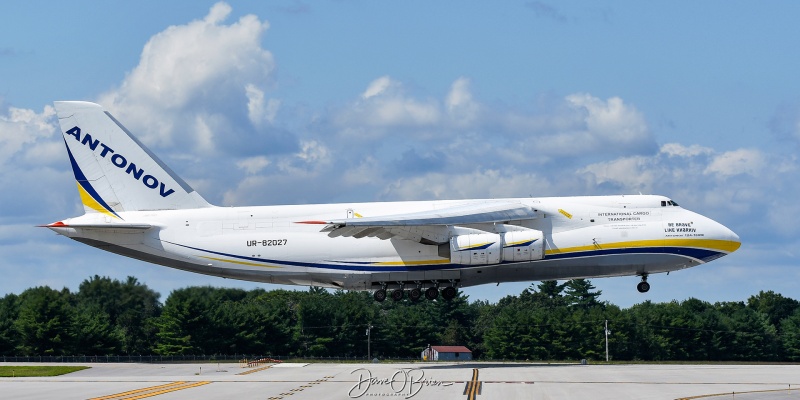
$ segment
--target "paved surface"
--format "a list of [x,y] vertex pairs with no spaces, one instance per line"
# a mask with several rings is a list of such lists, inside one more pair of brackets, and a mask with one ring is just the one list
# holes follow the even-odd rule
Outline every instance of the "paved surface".
[[234,364],[90,364],[92,368],[59,377],[39,378],[0,378],[0,399],[134,399],[151,398],[161,400],[192,399],[253,399],[276,400],[376,398],[451,399],[678,399],[800,399],[800,365],[743,366],[739,365],[576,365],[512,363],[474,363],[355,364],[278,364],[247,368]]

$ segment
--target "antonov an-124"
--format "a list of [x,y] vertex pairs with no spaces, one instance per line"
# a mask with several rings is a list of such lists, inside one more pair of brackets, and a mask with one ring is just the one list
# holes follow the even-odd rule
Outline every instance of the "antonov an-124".
[[207,202],[100,105],[87,102],[55,102],[59,123],[85,214],[46,225],[49,229],[87,245],[143,261],[206,275],[276,284],[307,285],[373,292],[374,300],[428,299],[450,299],[457,295],[457,288],[492,283],[638,275],[642,278],[637,287],[639,292],[648,292],[647,275],[695,267],[738,250],[740,238],[728,228],[704,216],[682,208],[667,196],[637,195],[394,202],[236,207],[217,207]]

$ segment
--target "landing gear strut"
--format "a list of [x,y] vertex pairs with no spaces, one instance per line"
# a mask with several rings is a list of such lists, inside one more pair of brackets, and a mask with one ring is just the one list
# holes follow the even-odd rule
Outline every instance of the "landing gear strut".
[[640,293],[644,293],[648,292],[650,288],[650,284],[648,282],[647,284],[647,279],[648,275],[646,274],[642,274],[641,277],[642,277],[642,281],[637,285],[637,289]]

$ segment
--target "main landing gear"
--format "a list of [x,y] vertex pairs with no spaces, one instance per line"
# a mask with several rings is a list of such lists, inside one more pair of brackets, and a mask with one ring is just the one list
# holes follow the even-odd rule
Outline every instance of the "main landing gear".
[[[374,292],[373,295],[374,300],[378,302],[382,302],[386,300],[388,294],[390,294],[393,301],[400,301],[405,297],[405,293],[408,292],[408,298],[414,302],[419,301],[424,293],[425,298],[432,301],[438,299],[440,295],[440,291],[437,286],[430,287],[423,292],[421,285],[407,291],[401,288],[394,289],[389,293],[387,293],[386,285],[382,285],[382,287]],[[451,300],[457,296],[457,288],[454,286],[448,286],[441,289],[441,295],[444,300]]]
[[642,274],[641,276],[642,280],[637,286],[637,290],[641,293],[645,293],[649,291],[650,289],[650,285],[651,284],[647,283],[647,279],[648,275],[646,274]]

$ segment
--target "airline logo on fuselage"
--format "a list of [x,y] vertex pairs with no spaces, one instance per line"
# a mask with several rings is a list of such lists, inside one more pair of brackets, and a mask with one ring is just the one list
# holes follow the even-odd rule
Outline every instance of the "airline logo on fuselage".
[[81,129],[76,126],[64,132],[66,135],[73,136],[78,142],[87,147],[104,158],[109,158],[113,166],[122,169],[136,180],[140,181],[146,187],[153,190],[157,190],[162,197],[166,197],[176,192],[172,189],[166,189],[165,184],[152,175],[146,174],[143,169],[137,167],[135,163],[128,161],[126,157],[121,154],[116,152],[98,139],[93,139],[89,133],[84,133],[81,138]]

